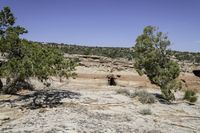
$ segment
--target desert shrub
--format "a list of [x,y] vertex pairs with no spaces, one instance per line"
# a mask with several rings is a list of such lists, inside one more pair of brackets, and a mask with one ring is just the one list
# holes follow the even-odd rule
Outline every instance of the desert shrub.
[[117,94],[122,94],[128,96],[130,96],[130,91],[126,89],[120,89],[116,90]]
[[190,98],[190,102],[192,103],[196,102],[198,98],[196,97],[198,96],[194,96]]
[[150,109],[142,109],[142,111],[141,109],[139,113],[143,115],[151,115],[152,113]]
[[184,98],[182,98],[192,103],[196,102],[198,98],[199,97],[197,97],[195,92],[191,90],[187,90],[184,95]]
[[184,99],[189,99],[190,97],[195,95],[195,92],[191,90],[186,90],[188,91],[185,91]]
[[161,32],[157,32],[157,28],[152,26],[148,26],[144,28],[143,34],[137,37],[135,47],[134,46],[135,63],[134,65],[137,71],[140,75],[146,74],[152,84],[154,84],[160,87],[163,97],[167,100],[175,100],[175,97],[172,91],[180,88],[180,85],[176,80],[180,73],[180,69],[178,63],[172,60],[171,59],[170,55],[167,48],[170,44],[170,42],[168,38],[165,34]]
[[130,94],[130,97],[135,98],[133,97],[138,97],[138,100],[143,104],[151,104],[156,102],[156,100],[155,96],[145,91],[137,91],[134,93]]

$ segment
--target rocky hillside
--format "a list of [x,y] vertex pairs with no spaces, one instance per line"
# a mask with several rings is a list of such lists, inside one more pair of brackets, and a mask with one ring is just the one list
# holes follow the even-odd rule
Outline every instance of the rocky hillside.
[[[112,59],[107,57],[99,56],[71,55],[65,54],[65,58],[71,58],[79,62],[79,66],[76,67],[77,77],[74,79],[59,79],[55,77],[50,78],[52,84],[50,88],[45,88],[38,80],[34,79],[31,80],[36,89],[33,91],[25,91],[18,92],[18,95],[0,95],[0,132],[5,133],[34,132],[33,133],[49,132],[52,133],[57,132],[70,133],[101,132],[114,133],[112,132],[139,133],[199,133],[200,131],[199,125],[200,121],[200,98],[195,104],[191,104],[183,100],[182,100],[184,93],[180,91],[175,93],[177,100],[171,104],[160,98],[160,90],[151,84],[146,76],[139,76],[137,72],[134,70],[133,61],[129,61],[125,59]],[[182,80],[184,86],[190,89],[200,90],[199,89],[200,78],[195,76],[191,71],[183,71],[178,79]],[[142,103],[145,101],[150,99],[151,103]],[[196,94],[200,97],[199,93]],[[146,98],[143,100],[140,98]]]
[[[106,57],[101,56],[79,55],[71,55],[65,54],[66,59],[67,58],[71,58],[79,61],[79,66],[78,66],[76,71],[78,75],[76,79],[71,80],[71,82],[75,82],[78,84],[83,84],[87,83],[91,85],[110,85],[110,78],[114,78],[113,79],[116,85],[120,86],[145,87],[155,87],[156,89],[156,86],[152,85],[146,76],[139,76],[137,72],[135,70],[133,66],[134,61],[130,61],[126,59],[122,58],[114,59]],[[199,92],[200,78],[194,75],[193,70],[200,70],[199,66],[191,64],[192,63],[183,62],[179,62],[182,71],[179,77],[183,84],[183,88],[186,89],[191,89]]]

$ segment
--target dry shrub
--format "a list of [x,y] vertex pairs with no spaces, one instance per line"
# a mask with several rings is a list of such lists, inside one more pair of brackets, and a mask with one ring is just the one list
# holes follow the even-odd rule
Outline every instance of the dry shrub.
[[151,115],[152,113],[150,109],[142,109],[139,113],[143,115]]
[[129,95],[131,94],[129,90],[125,89],[120,89],[116,90],[117,94],[122,94],[127,96],[131,96]]
[[133,98],[138,97],[138,99],[141,103],[146,104],[151,104],[156,102],[156,100],[155,96],[143,90],[144,91],[136,91],[136,92],[131,94],[131,95],[129,96]]

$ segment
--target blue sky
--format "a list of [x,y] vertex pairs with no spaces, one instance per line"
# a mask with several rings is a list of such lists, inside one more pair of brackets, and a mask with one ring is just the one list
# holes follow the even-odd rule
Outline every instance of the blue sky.
[[0,0],[0,10],[4,6],[10,6],[17,19],[16,24],[23,26],[30,32],[22,37],[33,41],[52,42],[74,44],[93,46],[125,47],[132,47],[135,43],[137,36],[142,33],[144,27],[148,25],[158,26],[162,32],[168,33],[168,35],[172,43],[171,49],[175,50],[200,52],[200,0]]

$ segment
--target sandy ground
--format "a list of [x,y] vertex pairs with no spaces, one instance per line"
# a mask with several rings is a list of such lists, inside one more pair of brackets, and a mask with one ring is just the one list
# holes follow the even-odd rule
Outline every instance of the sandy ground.
[[[50,108],[28,109],[21,106],[16,106],[12,107],[9,103],[0,104],[0,132],[5,133],[22,133],[27,132],[44,133],[42,132],[51,133],[86,133],[91,132],[102,133],[106,132],[107,133],[200,133],[200,101],[199,99],[195,105],[190,105],[184,102],[178,100],[176,103],[168,105],[158,102],[151,104],[143,104],[138,101],[137,98],[131,98],[122,94],[118,94],[115,90],[122,89],[127,89],[131,91],[134,91],[139,88],[131,88],[115,86],[116,87],[102,86],[97,87],[91,86],[69,85],[70,84],[59,84],[52,86],[59,90],[66,90],[79,93],[80,95],[75,98],[65,98],[61,100],[62,104],[56,107]],[[4,96],[6,95],[0,97],[0,101],[7,99],[15,99],[19,96]],[[144,115],[139,112],[145,109],[150,109],[151,113],[150,115]],[[145,89],[150,93],[159,93],[159,90],[147,88]],[[179,92],[175,94],[178,99],[182,97],[183,93]]]

